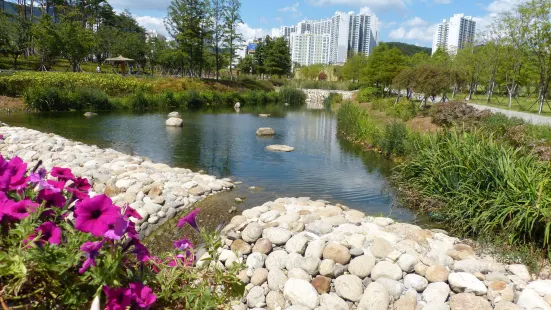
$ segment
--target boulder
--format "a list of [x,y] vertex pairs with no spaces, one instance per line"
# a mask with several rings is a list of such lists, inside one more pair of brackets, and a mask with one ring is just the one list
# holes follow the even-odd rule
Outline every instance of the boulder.
[[363,284],[360,278],[356,276],[352,275],[342,275],[336,279],[334,283],[336,292],[339,296],[347,300],[355,302],[359,301],[362,297],[363,289]]
[[284,288],[284,297],[293,305],[301,305],[310,309],[316,308],[319,304],[319,296],[314,286],[306,281],[301,279],[295,279],[293,278],[286,281]]
[[272,128],[266,127],[262,128],[258,128],[256,132],[256,135],[259,136],[270,136],[275,135],[275,131]]
[[84,113],[85,118],[86,117],[90,117],[98,115],[96,114],[98,113],[91,112],[88,112]]
[[179,112],[175,111],[171,112],[166,116],[169,118],[181,118],[181,116]]
[[182,127],[183,125],[183,120],[180,118],[173,117],[166,120],[166,126],[177,127]]
[[266,150],[276,152],[291,152],[295,150],[295,149],[296,148],[285,145],[270,145],[266,147]]
[[387,310],[390,302],[390,298],[389,294],[386,289],[381,283],[374,282],[369,284],[364,293],[360,301],[358,308],[360,310]]

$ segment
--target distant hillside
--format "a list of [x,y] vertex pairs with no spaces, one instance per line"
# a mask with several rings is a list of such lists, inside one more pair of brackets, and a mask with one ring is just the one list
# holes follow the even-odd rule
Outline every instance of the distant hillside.
[[432,49],[427,47],[422,47],[405,43],[397,42],[384,42],[391,48],[397,48],[403,52],[405,54],[409,56],[413,55],[419,52],[423,52],[429,55],[431,55]]

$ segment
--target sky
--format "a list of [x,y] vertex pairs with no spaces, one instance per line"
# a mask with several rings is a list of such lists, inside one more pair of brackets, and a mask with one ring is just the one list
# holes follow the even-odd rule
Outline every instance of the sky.
[[[477,22],[477,32],[483,29],[492,22],[493,17],[501,12],[509,10],[519,3],[527,0],[241,0],[242,5],[241,12],[243,23],[239,28],[245,39],[249,40],[271,34],[271,28],[278,28],[282,25],[295,25],[300,21],[306,19],[319,19],[331,17],[337,11],[372,12],[378,17],[380,24],[380,30],[379,41],[391,42],[395,41],[430,47],[432,43],[432,38],[439,22],[458,13],[463,13],[468,16],[473,16]],[[121,11],[127,9],[134,15],[139,23],[146,28],[166,34],[163,21],[170,0],[108,0],[116,10]]]

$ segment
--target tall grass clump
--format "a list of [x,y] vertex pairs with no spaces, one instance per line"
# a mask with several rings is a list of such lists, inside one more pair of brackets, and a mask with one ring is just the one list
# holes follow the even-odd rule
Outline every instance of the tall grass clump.
[[300,106],[305,104],[306,102],[306,95],[302,90],[294,88],[286,87],[285,87],[281,89],[279,93],[280,99],[282,103],[287,103],[291,106]]
[[498,141],[491,136],[483,135],[476,132],[460,132],[453,130],[433,135],[426,135],[416,139],[414,148],[407,161],[399,166],[400,179],[405,187],[412,188],[428,201],[439,202],[432,205],[423,205],[422,207],[432,209],[433,214],[438,214],[438,218],[448,223],[459,232],[472,235],[488,235],[492,236],[505,234],[512,244],[534,242],[546,248],[549,244],[551,221],[551,171],[549,163],[540,161],[533,155],[522,154],[519,150],[510,145]]
[[380,130],[375,123],[370,117],[368,111],[357,104],[346,100],[340,107],[337,114],[337,118],[338,132],[343,135],[348,139],[354,142],[369,143],[375,143],[379,138],[381,133]]
[[323,105],[326,110],[330,110],[336,107],[342,103],[343,102],[343,98],[342,94],[334,93],[330,93],[328,97],[324,99]]

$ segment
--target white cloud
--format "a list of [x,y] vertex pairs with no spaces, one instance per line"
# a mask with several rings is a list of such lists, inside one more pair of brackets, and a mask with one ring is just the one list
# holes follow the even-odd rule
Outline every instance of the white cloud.
[[259,38],[264,37],[266,36],[268,32],[266,29],[258,28],[254,28],[250,27],[247,23],[242,23],[238,25],[237,29],[242,35],[244,40],[246,41],[250,41],[254,39],[255,38]]
[[395,40],[413,40],[419,42],[432,42],[433,36],[438,26],[437,24],[430,25],[430,23],[418,17],[415,17],[400,24],[399,28],[391,30],[389,34],[389,38]]
[[364,7],[360,8],[360,14],[373,14],[373,12],[370,8],[366,6],[367,7]]
[[406,8],[406,4],[408,4],[412,1],[408,0],[305,0],[311,5],[319,6],[338,5],[342,6],[345,5],[351,7],[368,7],[372,9],[379,10],[384,10],[397,9],[402,10]]
[[439,4],[449,4],[453,1],[451,0],[434,0],[434,3]]
[[166,36],[168,36],[168,34],[165,27],[163,18],[159,18],[150,16],[134,16],[134,17],[138,23],[140,25],[148,30],[156,30],[157,32]]
[[167,7],[171,4],[171,0],[157,0],[153,1],[149,0],[110,0],[109,3],[112,7],[124,10],[125,9],[136,10],[161,11],[166,12]]
[[512,9],[522,2],[527,2],[524,0],[495,0],[490,3],[486,9],[492,15],[498,14]]
[[298,8],[299,8],[300,3],[298,2],[296,2],[296,3],[290,6],[284,7],[277,10],[280,12],[287,13],[291,13],[292,17],[296,18],[302,16],[302,12],[300,12]]

